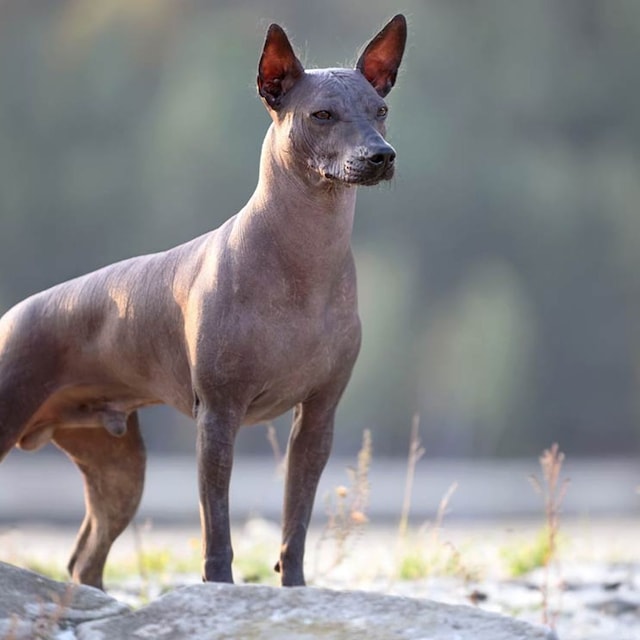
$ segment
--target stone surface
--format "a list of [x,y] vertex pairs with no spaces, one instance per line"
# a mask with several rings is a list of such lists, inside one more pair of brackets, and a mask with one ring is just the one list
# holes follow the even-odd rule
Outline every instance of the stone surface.
[[42,638],[73,638],[71,631],[75,626],[83,622],[121,614],[129,611],[128,607],[95,588],[62,583],[44,577],[38,574],[0,562],[0,638],[15,640]]
[[[472,601],[479,608],[538,624],[546,617],[552,621],[561,640],[640,640],[640,567],[639,558],[640,520],[631,518],[600,521],[565,521],[562,531],[566,545],[549,578],[546,613],[540,588],[545,581],[544,571],[535,570],[517,579],[509,578],[501,556],[502,550],[534,540],[539,532],[539,523],[501,522],[451,524],[439,530],[435,543],[428,530],[407,541],[407,548],[437,554],[438,561],[448,561],[447,549],[454,551],[460,573],[452,574],[447,563],[445,574],[436,569],[416,580],[401,580],[397,574],[397,527],[368,527],[348,549],[348,553],[339,565],[335,564],[335,547],[330,540],[321,543],[323,530],[312,531],[307,549],[309,576],[315,586],[340,591],[357,589],[398,596],[468,606]],[[174,559],[160,573],[143,576],[130,573],[124,578],[106,582],[110,594],[137,609],[157,598],[168,589],[199,584],[199,555],[196,549],[200,531],[198,527],[161,527],[144,528],[144,549]],[[31,562],[62,568],[67,561],[69,544],[76,530],[26,525],[18,529],[0,530],[0,557],[16,564]],[[252,519],[242,528],[233,529],[237,555],[236,579],[243,579],[242,560],[250,557],[249,570],[255,565],[256,558],[268,559],[281,542],[278,524]],[[116,544],[110,560],[112,566],[133,566],[140,552],[138,537],[126,533]],[[72,630],[65,635],[55,634],[55,640],[73,640]],[[10,636],[0,634],[0,640],[15,640]],[[191,571],[184,569],[191,562]]]
[[465,606],[447,605],[421,600],[361,592],[303,588],[286,589],[261,586],[243,586],[203,584],[175,590],[140,610],[109,619],[82,624],[77,630],[77,640],[115,640],[134,639],[177,640],[197,638],[201,640],[273,640],[314,640],[550,640],[555,637],[550,631],[519,621]]

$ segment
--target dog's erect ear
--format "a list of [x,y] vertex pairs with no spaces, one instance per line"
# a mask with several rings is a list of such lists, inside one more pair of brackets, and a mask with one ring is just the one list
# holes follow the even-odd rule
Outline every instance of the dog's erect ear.
[[398,14],[371,40],[360,57],[355,68],[360,71],[371,84],[380,96],[385,97],[390,91],[395,83],[398,69],[401,62],[405,46],[407,34],[407,28],[406,19],[402,14]]
[[304,68],[296,56],[284,30],[278,24],[271,24],[268,29],[262,55],[259,62],[257,82],[259,94],[273,110],[277,110],[281,103],[282,98],[294,85],[304,72]]

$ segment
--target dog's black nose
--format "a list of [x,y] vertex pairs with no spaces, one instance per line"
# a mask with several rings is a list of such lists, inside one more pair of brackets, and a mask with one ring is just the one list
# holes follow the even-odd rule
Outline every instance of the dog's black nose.
[[382,169],[393,164],[395,160],[396,154],[392,147],[386,146],[373,150],[365,159],[367,163],[371,168]]

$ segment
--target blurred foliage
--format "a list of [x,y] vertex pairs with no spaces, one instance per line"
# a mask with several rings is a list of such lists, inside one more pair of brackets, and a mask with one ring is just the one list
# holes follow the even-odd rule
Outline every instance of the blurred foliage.
[[[5,0],[0,3],[0,311],[27,294],[121,258],[171,246],[217,226],[241,207],[255,186],[259,149],[269,120],[255,95],[254,78],[266,26],[273,20],[285,25],[309,67],[353,63],[358,47],[396,11],[405,11],[411,24],[409,46],[397,88],[391,95],[390,139],[399,152],[398,176],[391,188],[361,189],[354,242],[359,271],[364,337],[363,352],[340,411],[336,447],[356,451],[363,428],[372,429],[375,454],[405,452],[411,414],[420,411],[428,454],[522,456],[558,439],[572,453],[637,452],[640,438],[637,384],[640,371],[640,89],[636,78],[640,49],[640,4],[635,0],[406,0],[401,4],[330,1],[323,3],[181,0]],[[193,430],[171,428],[176,415],[154,410],[146,420],[165,427],[146,429],[151,446],[193,448]],[[243,449],[269,451],[262,431],[240,438]]]

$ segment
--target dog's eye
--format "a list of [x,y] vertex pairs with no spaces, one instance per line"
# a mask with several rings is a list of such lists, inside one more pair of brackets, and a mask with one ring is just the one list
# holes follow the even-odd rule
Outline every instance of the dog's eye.
[[382,106],[378,109],[377,113],[377,117],[382,118],[386,117],[388,113],[388,107],[386,106]]
[[313,118],[317,119],[318,120],[325,120],[323,121],[331,120],[333,119],[333,115],[329,111],[325,110],[322,110],[315,112],[312,114]]

